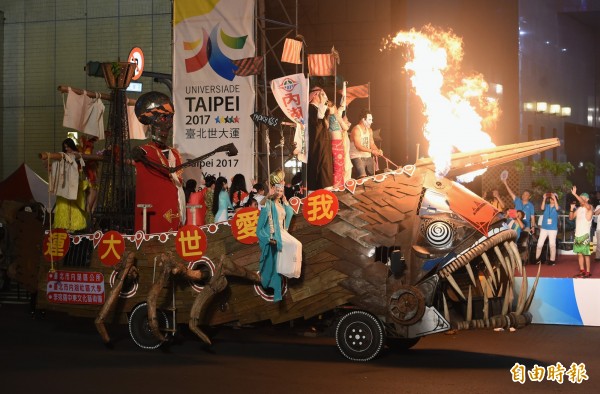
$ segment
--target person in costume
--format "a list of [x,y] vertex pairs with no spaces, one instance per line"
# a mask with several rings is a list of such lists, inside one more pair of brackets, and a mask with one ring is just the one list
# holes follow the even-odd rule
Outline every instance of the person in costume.
[[204,197],[205,207],[206,207],[204,224],[215,223],[215,217],[212,211],[213,204],[214,198],[214,190],[216,186],[216,179],[214,175],[209,175],[205,177],[205,188],[202,190],[205,190]]
[[333,174],[333,155],[331,146],[331,138],[325,120],[328,99],[327,95],[323,89],[317,87],[311,90],[309,98],[310,103],[309,107],[308,126],[309,138],[307,170],[307,182],[308,190],[313,191],[334,185]]
[[248,198],[249,194],[247,189],[246,182],[244,175],[238,173],[233,176],[231,180],[231,186],[229,192],[230,200],[235,210],[242,209],[244,205],[244,201]]
[[344,135],[346,135],[350,125],[344,120],[333,102],[329,102],[328,105],[326,120],[331,139],[333,160],[333,186],[337,188],[343,188],[345,183],[346,159],[347,159],[346,150],[344,139]]
[[[207,210],[207,206],[205,201],[205,197],[207,192],[206,181],[204,178],[201,178],[200,184],[204,186],[200,190],[191,192],[187,200],[188,206],[193,205],[200,206],[194,209],[194,215],[191,209],[187,207],[186,216],[187,224],[194,224],[198,226],[203,226],[205,223],[205,219]],[[188,179],[188,183],[190,182]]]
[[132,155],[135,161],[136,171],[135,226],[136,231],[143,229],[143,208],[139,207],[140,204],[149,204],[153,206],[147,209],[147,233],[158,233],[178,230],[181,223],[185,223],[185,196],[182,186],[182,171],[176,168],[182,164],[180,153],[166,144],[172,127],[174,111],[172,102],[168,96],[159,92],[148,92],[139,97],[135,105],[135,113],[141,123],[149,126],[153,138],[150,143],[134,148]]
[[280,274],[292,278],[300,278],[302,258],[302,244],[287,231],[291,222],[293,211],[284,195],[283,172],[278,171],[270,175],[270,182],[275,192],[264,199],[264,206],[260,213],[257,228],[257,234],[261,251],[259,269],[262,288],[271,288],[274,292],[274,302],[282,300],[282,282]]
[[349,155],[354,169],[356,178],[360,178],[373,175],[375,174],[373,156],[382,156],[383,152],[375,145],[372,128],[373,117],[369,109],[364,108],[361,112],[359,122],[351,131]]
[[224,177],[219,177],[216,181],[213,198],[212,211],[214,215],[214,223],[223,222],[228,220],[228,210],[231,209],[233,210],[233,206],[230,199],[228,191],[227,179]]
[[[86,209],[87,213],[93,213],[96,207],[98,191],[98,181],[97,176],[98,166],[98,162],[93,160],[89,160],[84,167],[87,185],[86,190],[87,188]],[[98,136],[90,136],[89,138],[85,135],[80,136],[80,144],[82,148],[82,153],[90,155],[94,153],[94,145],[98,140]]]
[[62,143],[62,159],[53,163],[50,175],[50,191],[57,196],[54,212],[53,228],[60,228],[70,231],[84,230],[87,226],[86,213],[85,209],[86,205],[84,186],[84,177],[80,175],[82,168],[78,164],[75,154],[78,150],[73,139],[67,138]]

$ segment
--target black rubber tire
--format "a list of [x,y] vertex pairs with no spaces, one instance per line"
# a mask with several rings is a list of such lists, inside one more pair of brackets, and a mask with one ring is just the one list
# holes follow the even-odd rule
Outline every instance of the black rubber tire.
[[383,328],[378,318],[368,312],[357,310],[349,313],[341,317],[337,323],[335,336],[338,349],[344,357],[350,360],[363,362],[368,361],[376,357],[382,349],[384,340]]
[[[151,350],[156,349],[162,345],[164,342],[156,338],[150,329],[148,322],[148,312],[147,303],[141,303],[134,308],[129,319],[129,329],[130,335],[134,342],[141,348]],[[169,328],[169,322],[165,313],[160,308],[157,312],[157,317],[159,321],[159,327],[161,330]]]
[[389,349],[396,352],[400,352],[405,351],[411,348],[417,344],[421,338],[419,337],[415,338],[386,338],[386,344]]

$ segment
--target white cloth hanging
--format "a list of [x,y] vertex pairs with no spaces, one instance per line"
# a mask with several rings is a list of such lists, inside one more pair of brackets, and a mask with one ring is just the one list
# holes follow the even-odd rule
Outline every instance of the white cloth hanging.
[[96,97],[93,98],[89,97],[84,91],[84,108],[82,120],[82,126],[81,131],[86,134],[98,137],[99,141],[105,139],[104,130],[104,116],[105,106],[102,101],[99,93],[96,93]]
[[84,110],[85,102],[85,95],[80,95],[76,93],[69,87],[68,89],[66,103],[64,100],[64,94],[63,97],[64,112],[63,121],[63,127],[74,129],[78,131],[82,131],[82,119]]
[[77,198],[79,181],[79,172],[76,159],[75,161],[74,155],[72,155],[61,153],[63,159],[52,162],[51,172],[49,179],[49,189],[50,193],[63,197],[69,200],[76,200]]
[[134,106],[127,105],[127,110],[129,130],[129,138],[133,140],[134,139],[142,140],[147,138],[147,132],[148,126],[140,123],[135,113]]

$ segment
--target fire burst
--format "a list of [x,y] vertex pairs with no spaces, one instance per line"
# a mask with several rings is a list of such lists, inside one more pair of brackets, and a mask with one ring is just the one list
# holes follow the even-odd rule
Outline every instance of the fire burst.
[[[482,75],[464,76],[461,71],[463,52],[462,39],[451,32],[439,31],[428,25],[420,31],[411,30],[407,32],[400,32],[384,44],[384,49],[401,46],[408,48],[408,60],[403,68],[409,73],[412,85],[423,104],[423,112],[426,117],[424,128],[424,134],[429,143],[429,154],[435,163],[437,176],[445,176],[449,170],[451,153],[456,150],[462,152],[495,147],[489,135],[483,131],[484,126],[489,128],[494,126],[500,112],[497,101],[485,96],[488,86]],[[467,182],[486,171],[482,170],[460,176],[458,181]]]

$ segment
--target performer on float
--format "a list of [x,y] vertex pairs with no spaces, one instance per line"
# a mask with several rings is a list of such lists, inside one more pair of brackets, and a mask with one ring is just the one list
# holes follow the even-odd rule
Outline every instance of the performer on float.
[[[85,171],[87,186],[83,189],[87,189],[86,210],[90,214],[94,212],[96,206],[98,191],[98,182],[97,176],[98,164],[95,160],[91,160],[86,163],[84,170]],[[98,140],[98,136],[86,136],[85,134],[80,137],[80,142],[82,153],[90,155],[94,153],[94,145]]]
[[81,174],[82,170],[82,161],[78,161],[75,154],[78,150],[74,142],[71,138],[67,138],[62,143],[62,159],[53,162],[50,173],[49,188],[51,193],[57,195],[54,213],[53,228],[60,228],[70,231],[84,230],[87,226],[85,206],[84,178]]
[[271,288],[274,292],[274,301],[280,301],[282,297],[282,282],[280,274],[292,278],[298,278],[301,272],[302,254],[302,243],[287,232],[294,212],[284,196],[284,175],[282,171],[277,171],[270,175],[270,182],[275,192],[264,199],[265,203],[258,220],[257,233],[261,250],[261,255],[259,268],[260,272],[261,283],[264,288]]
[[175,171],[173,167],[179,166],[181,162],[181,156],[177,150],[167,145],[167,140],[172,127],[174,111],[172,102],[165,94],[158,92],[149,92],[139,97],[135,105],[135,113],[141,123],[149,126],[153,138],[150,143],[134,148],[132,155],[135,161],[136,170],[135,227],[136,231],[143,229],[143,209],[138,206],[145,203],[153,206],[147,209],[147,233],[157,233],[177,230],[179,226],[185,222],[185,196],[182,186],[182,170]]
[[331,138],[325,120],[328,99],[325,91],[319,87],[314,87],[311,92],[309,98],[310,103],[309,108],[308,127],[309,137],[307,172],[307,182],[308,190],[313,191],[334,185],[333,170],[333,156],[331,144]]

